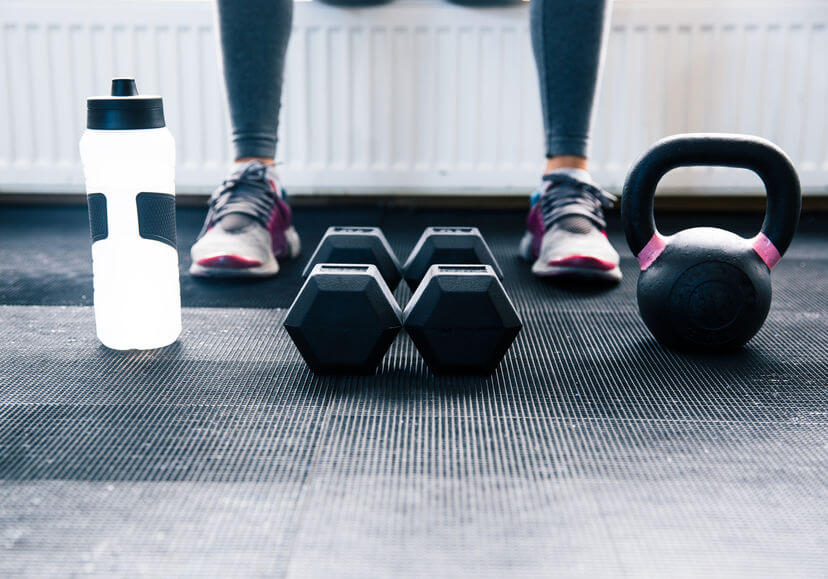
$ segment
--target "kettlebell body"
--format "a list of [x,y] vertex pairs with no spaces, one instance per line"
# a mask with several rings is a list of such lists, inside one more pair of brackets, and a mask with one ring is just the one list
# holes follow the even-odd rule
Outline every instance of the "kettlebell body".
[[664,250],[639,277],[637,291],[639,310],[646,325],[661,342],[669,347],[685,350],[709,351],[730,350],[740,347],[755,335],[767,317],[771,301],[771,286],[769,270],[753,249],[750,242],[726,230],[702,227],[684,230],[666,238]]
[[[772,143],[760,138],[740,135],[690,134],[669,137],[658,142],[633,166],[625,183],[622,199],[622,219],[628,242],[641,267],[637,290],[638,308],[647,327],[662,344],[675,349],[708,352],[722,352],[741,347],[759,331],[769,312],[772,292],[770,272],[791,242],[798,222],[801,200],[798,176],[786,155]],[[762,178],[768,196],[767,209],[761,232],[748,240],[724,229],[704,227],[687,229],[670,236],[663,236],[656,230],[653,211],[655,189],[662,176],[674,168],[695,165],[718,165],[751,169]]]

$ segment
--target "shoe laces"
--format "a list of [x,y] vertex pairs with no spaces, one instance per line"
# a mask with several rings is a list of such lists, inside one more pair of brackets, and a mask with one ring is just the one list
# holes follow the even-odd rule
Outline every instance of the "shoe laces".
[[541,203],[541,211],[545,230],[549,230],[553,225],[566,218],[573,217],[581,217],[586,219],[602,230],[606,230],[606,223],[603,208],[610,208],[617,201],[617,197],[598,187],[567,175],[558,174],[544,175],[542,184],[535,192],[532,197],[532,204]]
[[224,181],[212,194],[209,201],[208,217],[200,235],[204,234],[206,230],[224,217],[230,214],[245,214],[266,227],[276,201],[277,194],[273,191],[267,177],[267,165],[259,161],[252,161],[239,172],[234,173]]

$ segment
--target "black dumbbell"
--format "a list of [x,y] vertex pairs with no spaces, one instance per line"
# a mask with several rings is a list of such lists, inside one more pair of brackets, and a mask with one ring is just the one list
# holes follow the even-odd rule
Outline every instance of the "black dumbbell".
[[303,272],[303,277],[308,277],[315,266],[320,263],[353,264],[372,264],[376,266],[389,288],[393,291],[402,279],[402,274],[399,262],[381,230],[375,227],[355,227],[336,226],[328,228],[310,259]]
[[290,308],[284,322],[284,326],[306,363],[317,374],[373,374],[401,328],[401,311],[375,265],[318,264],[313,269]]
[[474,227],[427,227],[403,266],[404,278],[411,289],[415,290],[431,266],[437,264],[474,264],[489,265],[499,279],[503,280],[503,273],[479,230]]
[[438,374],[454,373],[473,374],[486,374],[494,371],[521,329],[522,324],[493,267],[489,265],[434,265],[429,270],[403,312],[403,322],[407,332],[432,371]]

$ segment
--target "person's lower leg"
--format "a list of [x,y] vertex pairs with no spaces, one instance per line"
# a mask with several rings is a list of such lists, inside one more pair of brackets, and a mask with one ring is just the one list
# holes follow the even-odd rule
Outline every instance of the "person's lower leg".
[[231,122],[234,160],[238,162],[258,160],[272,165],[276,150],[278,123],[285,59],[291,28],[293,0],[217,0],[217,15],[222,67]]
[[533,49],[538,70],[544,123],[547,161],[545,173],[564,168],[587,169],[587,161],[591,121],[603,60],[604,41],[608,27],[611,0],[533,0],[530,5],[530,19]]
[[222,67],[230,116],[235,163],[230,174],[212,194],[203,228],[191,249],[190,274],[203,277],[262,277],[274,275],[279,272],[279,259],[296,257],[300,250],[299,236],[292,224],[292,214],[273,164],[277,141],[277,128],[286,51],[291,28],[292,0],[217,0],[217,17]]
[[610,0],[532,0],[530,11],[533,48],[538,69],[545,133],[547,161],[540,187],[532,197],[526,232],[519,246],[520,255],[532,262],[532,272],[539,277],[575,276],[581,279],[616,281],[621,279],[618,254],[608,241],[603,207],[609,205],[613,198],[596,185],[587,171],[590,127],[602,65],[604,41],[608,26]]

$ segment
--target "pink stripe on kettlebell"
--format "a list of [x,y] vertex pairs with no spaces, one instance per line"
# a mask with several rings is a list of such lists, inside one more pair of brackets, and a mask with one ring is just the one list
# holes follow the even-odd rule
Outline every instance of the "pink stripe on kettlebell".
[[658,257],[662,252],[666,246],[666,242],[664,238],[657,233],[655,233],[637,256],[640,265],[640,269],[643,271],[647,269]]
[[778,263],[781,258],[781,255],[771,240],[763,233],[760,233],[752,239],[752,246],[754,250],[766,264],[769,270],[773,268]]

